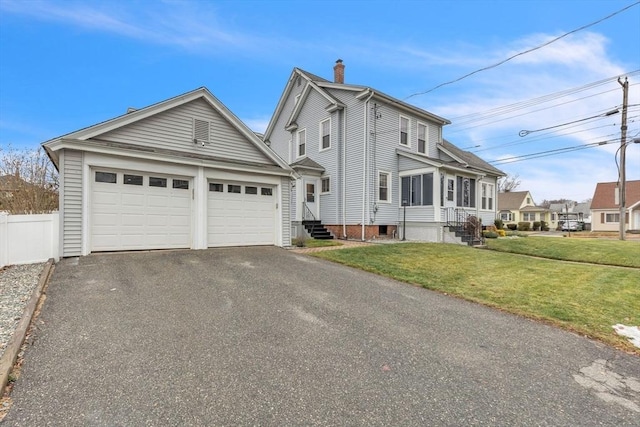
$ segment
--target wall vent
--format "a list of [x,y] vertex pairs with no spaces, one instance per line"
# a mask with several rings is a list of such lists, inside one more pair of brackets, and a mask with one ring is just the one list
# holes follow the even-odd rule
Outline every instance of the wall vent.
[[193,142],[197,144],[199,143],[204,144],[210,142],[210,122],[203,120],[198,119],[194,119],[193,126]]

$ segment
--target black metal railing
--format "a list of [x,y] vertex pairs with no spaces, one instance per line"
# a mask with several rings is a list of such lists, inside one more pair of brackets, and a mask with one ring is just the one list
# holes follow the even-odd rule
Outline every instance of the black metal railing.
[[302,218],[302,219],[306,221],[309,220],[316,221],[316,217],[315,216],[309,208],[306,202],[302,202],[303,207]]
[[462,237],[462,240],[472,245],[476,243],[484,244],[484,238],[482,234],[482,227],[481,220],[472,213],[462,208],[445,208],[443,213],[446,226],[452,231],[455,231],[456,235]]

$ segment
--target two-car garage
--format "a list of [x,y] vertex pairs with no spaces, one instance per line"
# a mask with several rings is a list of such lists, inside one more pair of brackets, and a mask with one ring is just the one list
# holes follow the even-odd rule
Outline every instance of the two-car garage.
[[211,247],[265,245],[290,246],[290,184],[297,173],[255,133],[204,87],[139,109],[127,109],[127,113],[42,143],[60,174],[60,254],[64,257],[88,255],[93,252],[163,249],[205,249]]
[[[193,248],[194,228],[197,219],[195,198],[196,186],[195,177],[166,175],[154,173],[100,168],[93,168],[90,173],[91,185],[89,221],[91,252],[108,251],[183,248]],[[234,181],[206,178],[206,243],[207,247],[262,245],[276,245],[277,218],[276,213],[276,186],[272,183]]]

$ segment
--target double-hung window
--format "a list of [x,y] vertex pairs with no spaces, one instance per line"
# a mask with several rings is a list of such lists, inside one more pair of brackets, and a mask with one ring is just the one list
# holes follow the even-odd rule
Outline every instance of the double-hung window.
[[399,140],[400,145],[409,146],[409,119],[406,117],[400,116],[399,125],[400,125]]
[[378,183],[378,202],[391,202],[391,195],[389,190],[390,188],[390,181],[391,183],[390,173],[386,172],[379,172]]
[[493,184],[482,183],[482,196],[481,205],[482,209],[491,210],[493,209],[493,191],[494,187]]
[[298,157],[302,157],[306,155],[306,130],[304,129],[297,132],[297,145],[298,149],[297,151]]
[[424,174],[401,177],[401,206],[429,206],[433,205],[433,173],[428,173]]
[[535,212],[523,212],[523,221],[535,221]]
[[418,123],[417,128],[417,133],[418,133],[417,137],[418,145],[417,149],[419,153],[426,154],[426,146],[427,132],[427,128],[426,124]]
[[320,122],[320,141],[321,139],[320,147],[320,151],[328,149],[331,147],[331,122],[330,118]]
[[321,193],[324,194],[330,193],[331,189],[331,186],[330,177],[323,177],[321,180]]

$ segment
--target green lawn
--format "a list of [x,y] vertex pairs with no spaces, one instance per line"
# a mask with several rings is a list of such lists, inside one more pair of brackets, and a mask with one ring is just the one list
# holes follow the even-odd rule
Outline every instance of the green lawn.
[[486,239],[486,244],[489,249],[499,251],[530,255],[554,259],[594,263],[598,264],[628,266],[640,268],[640,241],[626,241],[582,238],[578,239],[566,238],[536,237],[529,237],[525,238],[510,238]]
[[406,243],[402,244],[374,245],[366,247],[321,252],[313,255],[395,279],[464,298],[521,315],[546,321],[640,354],[627,340],[614,333],[612,325],[619,323],[630,325],[640,325],[640,269],[635,269],[570,263],[477,249],[459,245]]
[[328,240],[320,239],[306,239],[304,243],[305,248],[306,247],[313,248],[317,247],[336,246],[340,246],[343,244],[342,243],[334,239],[326,239]]

